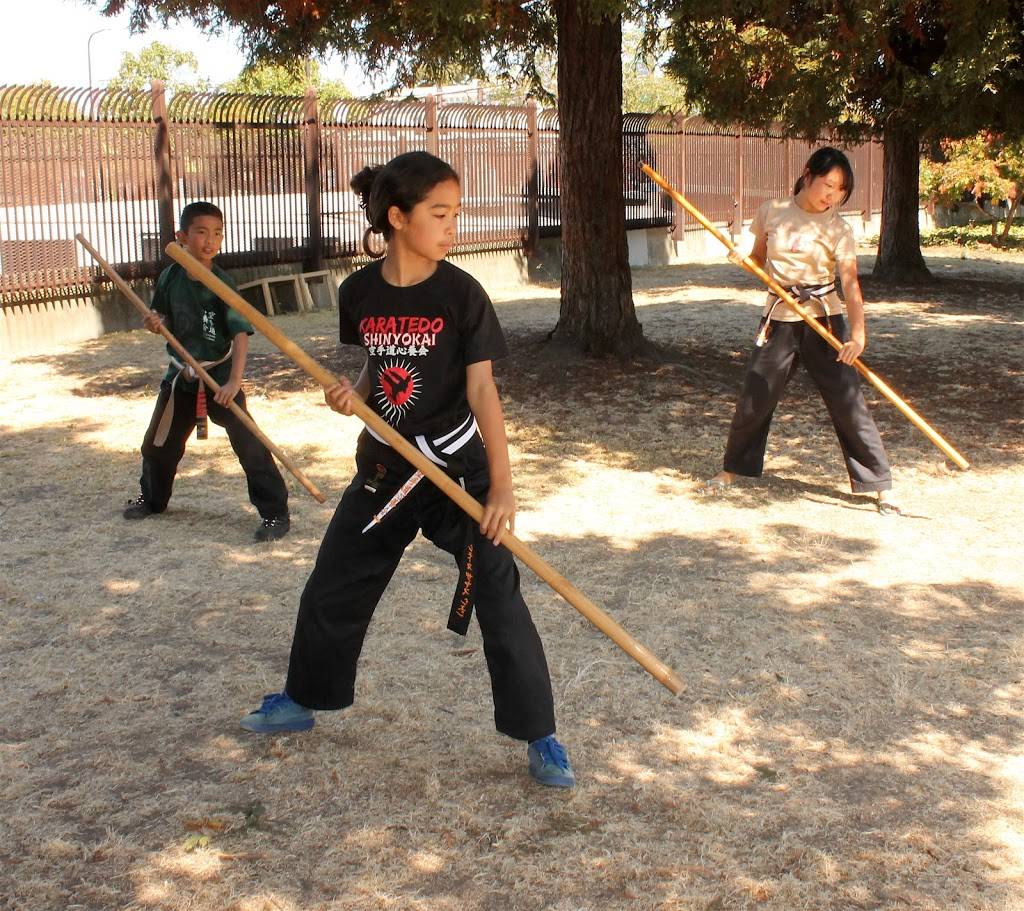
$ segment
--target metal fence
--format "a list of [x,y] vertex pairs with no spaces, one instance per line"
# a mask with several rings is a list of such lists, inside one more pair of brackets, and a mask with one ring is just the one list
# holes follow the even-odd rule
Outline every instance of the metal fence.
[[[38,87],[0,87],[0,303],[81,288],[101,279],[97,269],[73,240],[79,230],[128,278],[153,277],[161,268],[163,246],[173,238],[176,214],[188,202],[203,198],[225,211],[224,266],[301,262],[318,269],[324,259],[360,255],[365,220],[347,181],[367,163],[382,163],[404,150],[427,149],[448,160],[462,176],[465,213],[456,250],[535,247],[540,238],[560,233],[558,127],[556,112],[533,105],[522,107],[438,103],[437,98],[400,102],[341,101],[321,106],[313,94],[297,97],[178,93],[169,100],[157,83],[149,92],[126,92]],[[738,229],[763,200],[787,195],[812,146],[770,132],[723,131],[696,117],[628,113],[623,120],[623,176],[628,227],[665,227],[678,240],[693,226],[636,166],[643,159],[659,169],[713,219]],[[881,203],[881,148],[872,143],[847,148],[859,180],[846,211],[872,213]]]

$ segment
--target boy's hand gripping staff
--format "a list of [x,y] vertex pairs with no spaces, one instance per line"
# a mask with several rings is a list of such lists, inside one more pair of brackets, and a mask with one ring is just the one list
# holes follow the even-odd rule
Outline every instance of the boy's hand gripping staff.
[[[682,692],[685,686],[672,670],[632,637],[619,625],[513,534],[506,532],[501,543],[602,632],[676,696]],[[200,281],[253,324],[278,348],[325,388],[335,385],[338,378],[312,358],[232,289],[177,244],[168,244],[165,252],[184,267],[190,276]],[[479,524],[483,515],[482,505],[464,490],[365,404],[355,400],[353,413],[421,472],[475,521]]]
[[[842,349],[842,343],[808,311],[780,284],[748,256],[740,254],[734,244],[713,226],[711,222],[661,175],[642,161],[639,168],[720,241],[730,252],[729,258],[763,281],[775,295],[803,320],[835,350]],[[965,470],[970,467],[968,461],[935,431],[917,412],[859,359],[851,365],[874,386],[938,448],[959,468]]]
[[[325,497],[320,491],[258,427],[249,415],[232,400],[227,406],[242,422],[278,459],[319,503],[325,502]],[[75,237],[97,261],[122,293],[140,312],[144,316],[148,315],[151,311],[126,282],[80,232]],[[219,385],[174,336],[171,332],[161,325],[160,332],[185,363],[192,367],[200,380],[216,392],[220,389]]]

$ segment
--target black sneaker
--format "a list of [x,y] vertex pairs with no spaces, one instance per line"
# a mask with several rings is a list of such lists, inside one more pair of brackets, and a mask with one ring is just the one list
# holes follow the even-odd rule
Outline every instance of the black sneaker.
[[254,537],[257,542],[267,542],[276,540],[285,536],[290,531],[290,519],[287,514],[273,518],[265,518],[257,529]]
[[124,519],[133,520],[143,519],[155,513],[150,504],[141,494],[134,499],[128,501],[123,513]]

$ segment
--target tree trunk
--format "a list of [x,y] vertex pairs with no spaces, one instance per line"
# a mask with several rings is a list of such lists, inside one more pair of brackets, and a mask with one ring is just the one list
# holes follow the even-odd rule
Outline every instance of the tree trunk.
[[561,301],[558,334],[571,339],[587,354],[628,356],[643,348],[643,333],[632,302],[623,195],[621,17],[596,19],[590,0],[556,0],[558,35],[558,100],[560,129]]
[[1008,200],[1009,206],[1004,226],[1001,233],[999,244],[1001,246],[1007,243],[1011,229],[1014,223],[1015,216],[1021,196],[1021,187],[1017,185],[1014,197]]
[[931,280],[931,276],[920,250],[919,209],[919,187],[920,145],[919,132],[914,126],[898,122],[891,116],[884,128],[883,187],[880,240],[873,276],[882,280],[900,283],[918,283]]

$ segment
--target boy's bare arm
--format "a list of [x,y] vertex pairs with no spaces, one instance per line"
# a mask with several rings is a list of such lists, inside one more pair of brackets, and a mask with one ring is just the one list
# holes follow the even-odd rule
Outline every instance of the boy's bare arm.
[[243,331],[236,334],[233,340],[231,371],[228,381],[215,393],[214,399],[217,403],[225,406],[235,398],[241,388],[246,362],[248,350],[248,334]]

